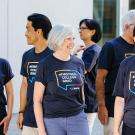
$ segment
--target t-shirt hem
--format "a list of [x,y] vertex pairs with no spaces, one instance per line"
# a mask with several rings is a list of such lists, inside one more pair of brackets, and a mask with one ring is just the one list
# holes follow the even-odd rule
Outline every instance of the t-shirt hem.
[[48,114],[44,114],[44,117],[47,118],[57,118],[62,117],[62,118],[74,116],[78,114],[85,109],[81,109],[77,111],[72,113],[67,114],[63,114],[55,115],[56,116]]

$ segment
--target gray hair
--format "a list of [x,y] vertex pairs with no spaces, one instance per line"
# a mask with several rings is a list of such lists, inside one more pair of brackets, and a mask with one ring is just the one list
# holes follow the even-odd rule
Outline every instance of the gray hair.
[[55,25],[50,32],[48,38],[48,46],[51,50],[55,51],[60,48],[61,48],[63,43],[64,43],[64,40],[67,36],[72,35],[73,35],[73,28],[71,26],[67,25]]
[[123,16],[122,20],[121,24],[122,22],[122,30],[124,31],[126,23],[127,24],[132,24],[133,22],[134,21],[135,23],[134,19],[135,21],[135,10],[130,10]]

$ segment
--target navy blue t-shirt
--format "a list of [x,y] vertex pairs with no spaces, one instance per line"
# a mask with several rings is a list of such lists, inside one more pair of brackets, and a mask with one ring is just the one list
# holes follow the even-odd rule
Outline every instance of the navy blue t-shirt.
[[135,128],[135,56],[131,56],[133,57],[130,57],[123,61],[120,66],[118,74],[116,81],[114,90],[113,95],[116,96],[123,97],[125,101],[124,100],[125,104],[124,109],[124,114],[123,121],[128,127]]
[[4,87],[6,83],[12,79],[14,75],[13,75],[10,65],[7,60],[3,59],[0,58],[0,106],[4,106],[8,104],[7,103],[4,93]]
[[40,63],[38,69],[36,77],[36,81],[41,82],[44,86],[45,84],[45,93],[43,99],[43,106],[44,116],[50,118],[61,117],[65,117],[72,116],[77,114],[83,110],[85,105],[84,104],[82,96],[82,88],[84,84],[84,65],[83,61],[75,56],[71,56],[70,60],[68,61],[63,61],[56,58],[52,55],[50,55]]
[[108,70],[108,74],[105,81],[105,99],[107,110],[108,108],[109,117],[113,117],[114,115],[114,105],[115,97],[112,96],[113,91],[116,77],[117,75],[118,69],[121,62],[121,61],[129,56],[135,55],[135,45],[128,44],[122,37],[117,37],[119,38],[115,38],[109,42],[106,42],[101,51],[99,58],[98,65],[98,69],[106,69]]
[[85,110],[86,114],[87,113],[97,112],[97,104],[96,95],[95,86],[96,70],[97,61],[100,51],[101,51],[101,47],[100,47],[96,44],[93,45],[89,47],[85,50],[84,51],[82,55],[82,59],[85,65],[85,69],[87,72],[85,75],[85,83],[84,87],[85,97],[85,102],[87,106]]
[[22,60],[21,73],[21,75],[25,76],[27,79],[28,86],[27,89],[27,100],[26,109],[24,115],[24,119],[23,123],[25,126],[36,127],[37,127],[37,126],[34,113],[33,104],[34,85],[35,79],[38,63],[47,56],[53,52],[48,48],[46,48],[43,52],[39,53],[35,53],[35,48],[33,48],[24,53]]

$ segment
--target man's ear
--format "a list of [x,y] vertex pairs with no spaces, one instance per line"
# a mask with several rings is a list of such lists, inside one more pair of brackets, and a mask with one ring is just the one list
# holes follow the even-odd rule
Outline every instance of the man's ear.
[[42,33],[42,29],[37,29],[37,33],[41,34]]

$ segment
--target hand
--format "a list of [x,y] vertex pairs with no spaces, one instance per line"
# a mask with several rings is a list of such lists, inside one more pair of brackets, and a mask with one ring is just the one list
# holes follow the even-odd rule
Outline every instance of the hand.
[[9,125],[11,118],[10,116],[8,116],[4,117],[4,118],[0,123],[0,125],[4,124],[4,131],[3,129],[4,134],[6,134],[8,130]]
[[86,47],[84,45],[80,45],[80,46],[76,51],[77,53],[80,52],[80,51],[85,49]]
[[17,126],[20,130],[21,129],[23,128],[23,113],[19,113],[17,121]]
[[114,131],[113,135],[120,135],[120,132],[118,131]]
[[39,132],[39,135],[47,135],[46,131],[42,131],[44,132]]
[[108,111],[105,105],[100,105],[98,108],[98,117],[102,125],[103,124],[104,125],[108,123]]

